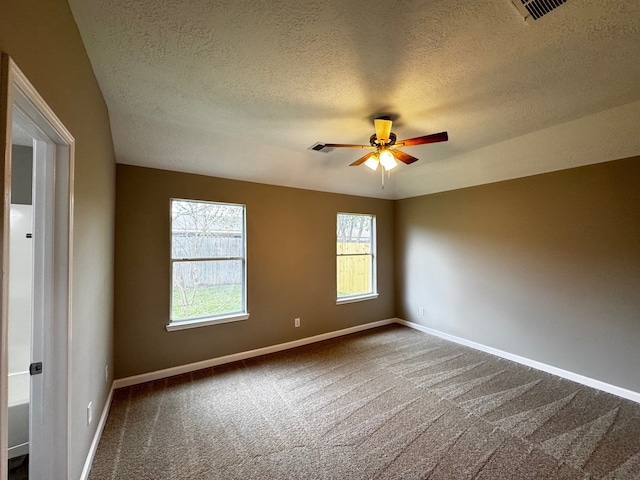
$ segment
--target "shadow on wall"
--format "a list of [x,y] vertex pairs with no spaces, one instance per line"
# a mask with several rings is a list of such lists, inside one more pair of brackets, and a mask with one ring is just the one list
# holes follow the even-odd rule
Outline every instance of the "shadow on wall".
[[[631,381],[621,373],[615,373],[615,362],[640,361],[633,345],[640,340],[640,323],[637,319],[640,303],[637,293],[640,289],[640,193],[636,179],[640,177],[640,161],[632,158],[494,184],[398,201],[396,206],[397,284],[399,315],[403,318],[454,335],[596,378],[612,376],[617,380],[603,380],[620,386]],[[640,380],[634,379],[635,389],[640,389]],[[424,306],[424,315],[419,314],[419,306]]]

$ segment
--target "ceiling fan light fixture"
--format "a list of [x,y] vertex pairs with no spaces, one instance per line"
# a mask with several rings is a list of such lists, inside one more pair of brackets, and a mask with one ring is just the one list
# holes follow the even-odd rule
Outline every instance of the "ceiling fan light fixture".
[[364,163],[367,167],[374,171],[378,168],[379,160],[377,155],[371,155]]
[[[349,166],[358,166],[364,164],[373,171],[377,171],[379,163],[383,165],[382,171],[384,184],[384,171],[388,172],[397,166],[399,162],[409,165],[419,160],[397,148],[401,148],[448,141],[448,135],[447,131],[397,141],[396,134],[391,132],[392,120],[386,116],[374,119],[375,128],[376,132],[369,137],[369,145],[357,144],[317,143],[309,148],[315,151],[331,150],[339,148],[372,149],[372,151],[352,162]],[[535,0],[539,1],[552,1],[550,0]]]
[[388,150],[385,150],[380,153],[380,162],[385,170],[389,171],[397,166],[397,162],[392,152]]

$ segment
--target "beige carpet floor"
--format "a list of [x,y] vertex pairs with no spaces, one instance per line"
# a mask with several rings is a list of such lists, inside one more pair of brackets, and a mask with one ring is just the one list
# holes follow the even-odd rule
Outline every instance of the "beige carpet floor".
[[404,327],[393,325],[257,358],[116,390],[89,479],[559,479],[640,479],[640,405],[636,403]]

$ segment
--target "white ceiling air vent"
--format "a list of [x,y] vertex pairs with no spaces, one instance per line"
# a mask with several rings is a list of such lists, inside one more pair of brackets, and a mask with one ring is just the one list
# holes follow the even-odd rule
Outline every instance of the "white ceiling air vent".
[[520,12],[527,21],[532,20],[536,20],[547,14],[564,3],[568,0],[511,0],[516,9]]

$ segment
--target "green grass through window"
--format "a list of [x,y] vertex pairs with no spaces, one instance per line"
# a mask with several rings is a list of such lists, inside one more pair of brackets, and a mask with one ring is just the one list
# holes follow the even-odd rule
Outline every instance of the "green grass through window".
[[193,288],[186,288],[182,293],[178,287],[174,287],[173,293],[172,314],[172,320],[180,320],[233,313],[242,311],[242,290],[240,285],[218,285],[216,286],[202,286],[198,287],[194,294]]

